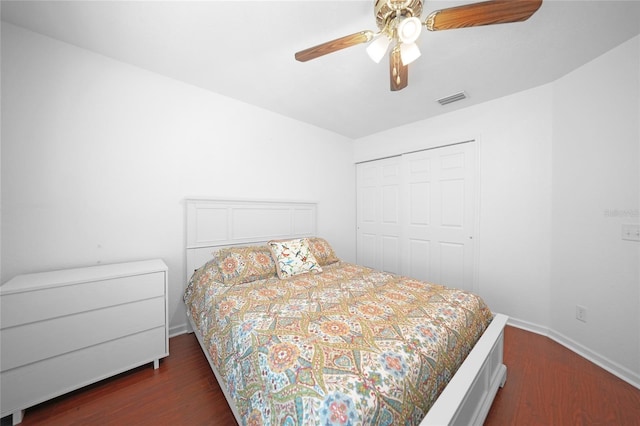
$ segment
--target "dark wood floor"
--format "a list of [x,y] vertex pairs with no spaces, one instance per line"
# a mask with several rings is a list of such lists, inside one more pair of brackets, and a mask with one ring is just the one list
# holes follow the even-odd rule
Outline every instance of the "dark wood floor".
[[631,426],[640,425],[640,390],[550,339],[540,335],[512,327],[506,327],[504,361],[507,366],[507,380],[503,389],[499,390],[485,425],[490,426],[513,425],[592,425]]
[[[176,336],[170,340],[170,356],[161,361],[159,370],[154,370],[150,364],[29,409],[25,413],[23,425],[173,425],[236,425],[235,420],[193,334]],[[508,377],[504,388],[500,389],[485,425],[640,425],[640,391],[632,386],[547,338],[508,326],[505,330],[505,363],[508,368]],[[3,425],[10,419],[4,418]]]

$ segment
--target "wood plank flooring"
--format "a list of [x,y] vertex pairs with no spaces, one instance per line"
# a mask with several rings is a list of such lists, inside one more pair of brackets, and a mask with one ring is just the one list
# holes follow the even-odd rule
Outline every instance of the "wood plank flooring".
[[516,425],[594,425],[629,426],[640,425],[640,390],[550,339],[540,335],[512,327],[506,327],[504,361],[507,366],[507,378],[504,388],[499,391],[485,423],[486,426]]
[[[170,338],[170,356],[162,360],[157,371],[150,364],[28,409],[22,425],[236,425],[234,419],[193,333]],[[509,369],[505,388],[500,389],[485,424],[489,426],[520,425],[640,425],[640,391],[632,386],[547,338],[509,326],[505,330],[505,363]],[[1,425],[9,424],[9,418],[4,418]]]

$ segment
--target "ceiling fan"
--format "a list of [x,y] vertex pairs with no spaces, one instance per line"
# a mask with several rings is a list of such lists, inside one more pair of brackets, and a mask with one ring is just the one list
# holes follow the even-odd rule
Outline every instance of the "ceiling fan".
[[525,21],[537,11],[542,4],[542,0],[492,0],[437,10],[428,15],[424,22],[420,19],[423,9],[423,0],[375,0],[374,11],[378,32],[367,30],[345,36],[295,53],[296,60],[303,62],[359,44],[371,42],[367,49],[369,56],[376,62],[380,62],[391,46],[389,57],[390,73],[390,89],[395,92],[408,86],[408,65],[420,56],[420,51],[416,43],[423,25],[430,31],[436,31],[468,27]]

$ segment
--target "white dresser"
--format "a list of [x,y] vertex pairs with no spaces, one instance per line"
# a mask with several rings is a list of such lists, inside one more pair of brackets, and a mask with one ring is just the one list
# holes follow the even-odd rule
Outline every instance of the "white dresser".
[[21,422],[24,409],[89,384],[150,362],[158,369],[159,359],[169,355],[167,300],[167,266],[161,259],[137,262],[106,265],[17,276],[0,287],[0,398],[1,416],[13,415],[13,424]]

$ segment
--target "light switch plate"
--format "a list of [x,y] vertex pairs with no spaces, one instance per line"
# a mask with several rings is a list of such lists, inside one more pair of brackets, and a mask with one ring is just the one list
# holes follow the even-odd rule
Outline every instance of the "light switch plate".
[[622,224],[622,239],[625,240],[636,241],[640,241],[640,225],[632,224]]

